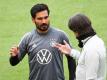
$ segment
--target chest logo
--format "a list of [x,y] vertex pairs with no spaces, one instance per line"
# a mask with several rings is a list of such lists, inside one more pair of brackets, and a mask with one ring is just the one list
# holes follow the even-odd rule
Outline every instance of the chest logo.
[[44,49],[40,50],[37,54],[37,61],[41,64],[47,64],[51,61],[52,57],[52,55],[50,51],[46,49]]
[[57,43],[56,40],[57,39],[50,39],[50,46],[52,46],[52,47]]

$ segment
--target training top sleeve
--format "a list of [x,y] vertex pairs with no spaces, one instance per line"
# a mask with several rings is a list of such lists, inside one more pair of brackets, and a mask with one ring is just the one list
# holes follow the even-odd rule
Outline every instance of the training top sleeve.
[[[72,56],[66,55],[67,60],[68,64],[69,76],[69,80],[74,80],[75,78],[76,65],[76,61],[74,60]],[[62,34],[63,40],[65,40],[68,44],[69,42],[69,46],[70,44],[68,38],[66,35],[67,34]],[[64,43],[63,42],[63,44],[64,44]],[[71,47],[72,47],[72,46],[71,45]]]
[[28,43],[30,39],[30,34],[32,33],[28,32],[30,33],[27,33],[24,35],[19,43],[19,50],[18,59],[21,61],[24,57],[26,54],[27,52],[28,54],[27,45],[28,47]]
[[18,46],[19,46],[19,51],[18,55],[17,55],[13,57],[11,55],[9,62],[10,60],[10,64],[13,66],[14,66],[20,62],[23,58],[27,52],[27,46],[29,38],[30,33],[26,33],[22,38]]

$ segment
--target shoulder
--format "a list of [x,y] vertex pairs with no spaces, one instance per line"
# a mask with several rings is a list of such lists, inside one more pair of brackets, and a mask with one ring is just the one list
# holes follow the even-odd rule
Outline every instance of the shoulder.
[[88,52],[90,52],[91,55],[91,51],[92,52],[96,53],[104,51],[105,47],[104,42],[101,38],[96,35],[94,36],[90,39],[89,38],[89,42],[88,40],[86,44],[83,48]]
[[31,32],[26,32],[23,36],[22,38],[26,38],[30,36],[31,34]]
[[104,45],[104,41],[99,37],[97,35],[93,36],[88,42],[90,43],[87,44],[91,47],[92,45],[93,47],[98,48],[100,46]]
[[30,31],[32,32],[27,32],[23,35],[22,39],[27,39],[34,35],[34,30]]
[[66,36],[66,34],[63,30],[56,28],[52,28],[52,32],[54,32],[54,33]]

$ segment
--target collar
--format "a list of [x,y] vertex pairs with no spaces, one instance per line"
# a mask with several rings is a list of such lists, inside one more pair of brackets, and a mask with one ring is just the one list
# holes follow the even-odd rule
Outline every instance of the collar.
[[84,46],[85,44],[89,39],[93,37],[94,36],[90,36],[88,37],[83,40],[81,40],[83,44]]
[[47,32],[43,33],[38,32],[36,28],[36,32],[40,35],[45,35],[49,33],[50,31],[51,33],[51,27],[49,27]]
[[87,33],[83,35],[81,35],[77,37],[75,38],[77,38],[79,43],[78,45],[81,49],[87,41],[93,36],[96,35],[96,32],[92,32],[94,31]]

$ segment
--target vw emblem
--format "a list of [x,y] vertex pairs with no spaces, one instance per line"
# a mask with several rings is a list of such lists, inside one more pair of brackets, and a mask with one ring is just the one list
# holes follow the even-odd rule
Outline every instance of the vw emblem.
[[47,64],[51,61],[52,57],[52,55],[50,51],[46,49],[44,49],[40,50],[37,54],[37,61],[41,64]]

